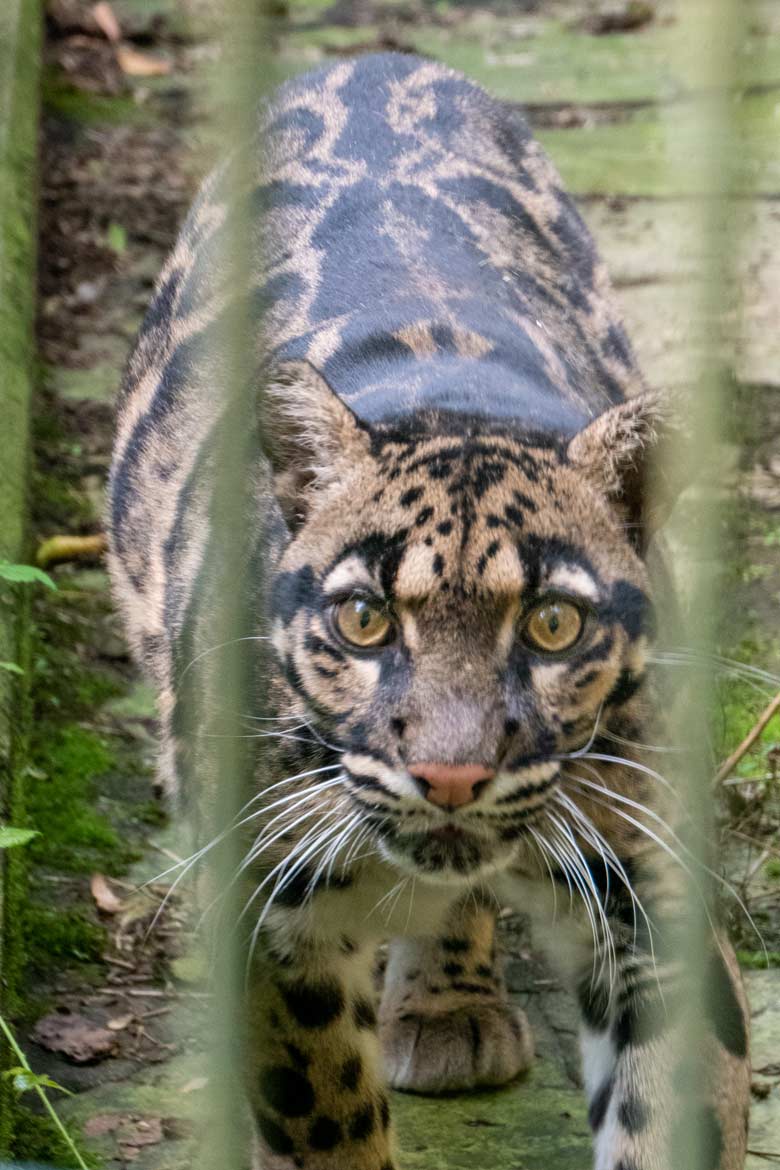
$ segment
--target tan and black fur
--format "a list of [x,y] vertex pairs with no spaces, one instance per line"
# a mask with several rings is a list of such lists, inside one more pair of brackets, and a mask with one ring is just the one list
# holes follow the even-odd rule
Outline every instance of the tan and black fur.
[[[508,1004],[494,938],[497,906],[519,905],[539,919],[582,1006],[585,1078],[598,1170],[670,1170],[666,1150],[673,1126],[687,1125],[694,1103],[679,1096],[674,1038],[687,980],[674,948],[678,890],[653,853],[657,819],[671,816],[642,761],[641,742],[658,735],[663,719],[648,661],[657,622],[645,548],[656,521],[643,499],[644,462],[667,426],[663,405],[644,389],[590,237],[552,167],[519,119],[457,74],[419,59],[386,55],[338,65],[285,86],[264,112],[252,206],[259,218],[251,295],[260,312],[255,371],[266,387],[251,486],[249,637],[270,638],[272,654],[258,652],[258,715],[282,733],[258,773],[249,870],[255,886],[249,1093],[258,1127],[258,1165],[283,1170],[391,1170],[396,1166],[385,1084],[426,1093],[504,1083],[529,1066],[534,1049],[526,1020]],[[186,782],[188,745],[178,713],[192,656],[208,643],[209,616],[229,583],[214,581],[210,501],[223,372],[208,339],[236,291],[219,246],[229,204],[230,164],[205,184],[161,279],[122,388],[111,490],[112,573],[134,649],[159,690],[163,776],[169,791]],[[717,997],[708,1013],[708,1084],[695,1086],[695,1108],[704,1110],[713,1170],[742,1170],[749,1077],[745,1004],[730,949],[713,938],[709,951]],[[546,596],[570,598],[584,614],[581,640],[562,658],[536,653],[522,635],[528,611]],[[421,759],[456,766],[478,762],[491,775],[466,808],[434,806],[410,766]],[[370,654],[346,645],[334,625],[334,607],[351,597],[368,597],[392,618],[393,640]],[[383,1001],[376,1010],[372,977],[377,946],[392,942]],[[550,924],[553,895],[569,888],[583,904]]]

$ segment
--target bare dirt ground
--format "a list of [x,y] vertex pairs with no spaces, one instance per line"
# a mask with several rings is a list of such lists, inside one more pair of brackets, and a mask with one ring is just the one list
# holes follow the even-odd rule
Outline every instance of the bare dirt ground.
[[[208,1085],[202,1062],[203,989],[186,951],[190,927],[175,897],[151,934],[148,929],[169,886],[179,844],[153,789],[153,708],[128,659],[100,560],[53,568],[59,592],[37,602],[35,775],[31,777],[31,815],[43,832],[31,878],[25,1026],[31,1063],[77,1094],[60,1105],[86,1148],[111,1169],[182,1170],[192,1164],[194,1123],[207,1111]],[[99,533],[112,430],[112,405],[119,374],[154,281],[204,165],[196,147],[214,150],[203,112],[214,50],[180,6],[161,0],[121,0],[95,8],[78,0],[51,0],[44,132],[39,337],[43,384],[37,412],[36,536]],[[299,0],[282,17],[277,57],[289,73],[325,58],[379,47],[425,51],[476,76],[505,99],[524,105],[574,190],[605,254],[650,383],[679,384],[685,343],[669,292],[689,280],[696,261],[676,229],[686,197],[650,166],[659,103],[674,96],[663,53],[674,28],[663,5],[450,3]],[[780,268],[780,179],[768,159],[746,208],[746,243],[741,268],[746,298],[736,375],[740,389],[731,434],[727,511],[741,537],[724,573],[732,619],[723,649],[769,669],[780,670],[776,615],[780,592],[780,402],[777,371]],[[589,1136],[580,1094],[575,1010],[534,951],[519,919],[504,923],[510,987],[536,1026],[539,1060],[529,1079],[504,1091],[442,1102],[399,1096],[397,1110],[405,1170],[579,1169],[588,1162]],[[732,776],[721,825],[730,873],[763,930],[769,951],[780,955],[780,848],[778,838],[776,723]],[[778,971],[757,969],[759,947],[737,914],[733,924],[745,959],[754,1016],[756,1085],[750,1170],[780,1159],[780,1017],[776,1008]],[[769,696],[770,684],[731,684],[724,701],[723,747],[741,739]],[[755,4],[751,46],[763,44],[753,84],[780,91],[777,17],[770,5]],[[20,1129],[18,1155],[52,1160],[52,1141],[33,1116]]]

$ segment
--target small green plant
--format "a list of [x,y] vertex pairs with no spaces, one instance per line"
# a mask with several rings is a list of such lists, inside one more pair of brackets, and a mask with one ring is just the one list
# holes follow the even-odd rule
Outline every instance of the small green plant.
[[107,232],[107,242],[110,249],[117,255],[121,255],[127,250],[127,233],[125,227],[115,222],[111,222],[108,227]]
[[769,951],[765,953],[764,951],[747,951],[739,950],[736,952],[738,961],[743,968],[753,970],[772,968],[780,967],[780,952]]
[[38,1088],[51,1088],[70,1096],[74,1095],[46,1074],[35,1074],[27,1066],[21,1065],[5,1070],[2,1075],[4,1079],[12,1079],[13,1085],[16,1091],[21,1094]]
[[[35,1073],[30,1066],[23,1051],[19,1045],[10,1026],[0,1013],[0,1033],[5,1039],[19,1064],[3,1072],[3,1078],[11,1079],[15,1089],[19,1094],[33,1090],[38,1096],[65,1144],[72,1154],[79,1170],[88,1170],[73,1140],[57,1114],[46,1093],[46,1089],[54,1089],[65,1093],[69,1092],[47,1076]],[[12,848],[26,843],[38,834],[33,830],[21,829],[8,826],[0,826],[0,849]]]
[[[21,564],[0,560],[0,580],[13,584],[32,584],[37,583],[42,584],[51,589],[56,589],[56,585],[50,576],[41,570],[33,566]],[[8,661],[0,661],[0,670],[20,675],[24,673],[21,667],[16,663]]]
[[17,828],[10,826],[0,825],[0,849],[5,849],[27,844],[30,840],[39,835],[37,830]]
[[42,584],[51,589],[56,591],[56,584],[48,574],[32,565],[18,564],[0,560],[0,579],[13,584],[30,584],[37,583]]
[[14,1087],[18,1093],[34,1091],[41,1101],[62,1139],[74,1157],[78,1170],[88,1170],[73,1140],[57,1114],[46,1093],[47,1088],[68,1093],[65,1089],[47,1076],[35,1074],[31,1068],[10,1027],[0,1013],[0,1032],[5,1038],[19,1065],[4,1072],[3,1076],[12,1079]]

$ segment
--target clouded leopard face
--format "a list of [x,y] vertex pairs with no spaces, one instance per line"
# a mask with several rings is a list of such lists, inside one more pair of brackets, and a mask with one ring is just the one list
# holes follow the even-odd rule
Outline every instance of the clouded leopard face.
[[[649,395],[612,408],[570,441],[516,435],[459,417],[418,419],[413,432],[398,425],[367,430],[312,372],[295,374],[295,410],[305,429],[280,410],[270,454],[277,471],[276,495],[292,533],[275,575],[271,605],[272,637],[286,689],[319,735],[331,745],[342,768],[339,791],[375,830],[381,853],[400,868],[433,880],[472,879],[507,865],[560,782],[561,756],[587,743],[597,722],[641,701],[641,683],[654,614],[638,536],[643,523],[636,497],[640,454],[654,439],[661,419],[657,401]],[[271,411],[290,394],[289,383],[273,391]]]

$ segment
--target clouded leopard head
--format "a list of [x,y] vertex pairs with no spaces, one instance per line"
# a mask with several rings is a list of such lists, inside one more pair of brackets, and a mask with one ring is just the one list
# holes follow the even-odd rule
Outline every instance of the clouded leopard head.
[[375,828],[383,855],[404,869],[438,880],[489,872],[508,863],[559,783],[561,755],[586,744],[598,719],[642,702],[641,685],[654,616],[642,547],[650,520],[641,503],[642,457],[663,424],[660,403],[649,394],[611,408],[570,440],[524,435],[463,417],[424,417],[368,429],[308,366],[296,367],[269,390],[267,418],[273,420],[269,447],[277,497],[292,536],[274,575],[271,606],[272,638],[286,688],[340,763],[339,794]]

